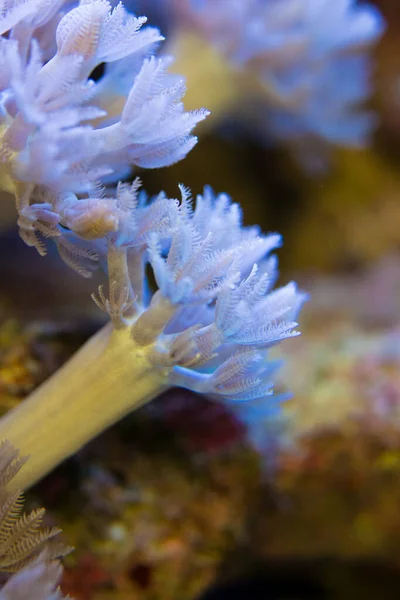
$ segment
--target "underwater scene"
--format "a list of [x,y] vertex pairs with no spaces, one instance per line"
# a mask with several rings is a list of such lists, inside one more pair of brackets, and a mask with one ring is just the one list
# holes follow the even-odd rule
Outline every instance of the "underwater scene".
[[400,2],[387,0],[0,0],[0,600],[398,600],[400,593]]

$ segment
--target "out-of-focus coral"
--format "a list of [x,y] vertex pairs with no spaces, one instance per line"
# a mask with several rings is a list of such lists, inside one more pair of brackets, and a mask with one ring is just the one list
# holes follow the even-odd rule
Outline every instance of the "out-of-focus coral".
[[[125,433],[137,441],[122,441],[123,431],[116,429],[102,437],[100,443],[94,442],[85,453],[86,475],[82,483],[83,494],[66,518],[59,508],[57,516],[77,549],[67,565],[64,589],[79,599],[83,597],[80,573],[85,564],[91,586],[85,598],[107,599],[116,598],[171,600],[176,599],[191,600],[214,580],[221,559],[246,538],[247,513],[260,480],[256,456],[244,450],[199,461],[194,454],[182,453],[164,433],[159,450],[157,442],[150,446],[143,441],[143,426],[146,433],[145,422],[139,422]],[[42,487],[45,494],[46,485],[45,481]],[[88,550],[93,557],[89,561]]]
[[331,427],[339,428],[351,419],[363,419],[372,429],[375,423],[389,425],[400,432],[400,256],[394,255],[374,267],[352,276],[328,278],[318,278],[308,283],[313,299],[313,306],[305,312],[305,327],[307,335],[301,338],[295,349],[285,349],[295,355],[284,368],[283,378],[291,381],[295,401],[287,403],[286,408],[291,421],[291,436],[297,438],[308,432]]
[[[370,5],[349,0],[337,2],[305,0],[166,0],[163,8],[170,16],[175,36],[171,36],[171,47],[178,60],[176,68],[189,78],[189,104],[197,103],[200,95],[213,111],[214,117],[233,113],[245,115],[256,126],[258,133],[269,139],[278,139],[300,147],[299,158],[312,160],[317,167],[326,143],[353,147],[365,144],[376,120],[360,107],[370,94],[371,63],[368,50],[380,37],[384,28],[383,20],[377,9]],[[137,7],[134,1],[131,8]]]
[[376,152],[371,151],[355,152],[342,150],[337,156],[337,167],[325,180],[322,186],[311,183],[305,191],[306,202],[293,221],[291,229],[286,236],[287,241],[286,248],[291,268],[315,268],[321,270],[338,270],[352,266],[364,266],[397,250],[400,246],[400,230],[398,226],[400,215],[399,191],[400,179],[398,172],[391,163],[386,161]]
[[[277,459],[274,482],[275,498],[253,531],[253,545],[263,556],[327,556],[378,559],[399,565],[400,558],[398,510],[400,459],[400,308],[399,298],[400,259],[394,257],[359,277],[337,278],[330,282],[326,279],[309,286],[316,304],[304,313],[304,335],[297,346],[295,360],[289,361],[285,377],[289,377],[296,400],[286,404],[291,444]],[[397,289],[397,300],[389,295]]]
[[35,376],[39,369],[38,363],[30,354],[28,350],[27,338],[21,331],[16,322],[11,321],[7,321],[0,326],[0,409],[3,414],[10,408],[19,402],[20,394],[24,395],[34,388],[35,382]]
[[290,377],[296,401],[288,404],[287,409],[291,417],[293,435],[297,437],[304,432],[332,426],[339,427],[349,419],[355,417],[370,421],[372,427],[375,422],[385,421],[400,430],[400,330],[368,331],[346,324],[335,322],[332,327],[326,327],[323,335],[316,330],[308,330],[307,342],[297,348],[295,366],[288,367],[284,377]]
[[[396,337],[397,325],[400,320],[400,258],[399,253],[394,253],[374,262],[371,266],[352,272],[327,276],[318,276],[310,285],[312,289],[313,306],[312,313],[316,316],[316,320],[321,323],[324,318],[327,323],[333,318],[335,323],[339,317],[356,328],[365,327],[370,331],[382,328],[389,332],[389,337]],[[310,310],[305,318],[313,324],[313,320]]]
[[280,501],[266,511],[264,522],[259,522],[253,543],[262,554],[272,556],[331,556],[347,558],[353,557],[385,560],[390,564],[398,564],[400,559],[399,547],[400,533],[398,517],[398,509],[400,462],[400,437],[398,428],[394,429],[386,420],[385,426],[369,428],[364,420],[356,420],[329,429],[323,428],[317,429],[301,439],[300,448],[282,457],[276,472],[276,493]]
[[65,362],[76,349],[85,341],[92,331],[90,324],[82,325],[82,323],[76,325],[66,322],[57,324],[49,322],[39,322],[34,325],[24,326],[16,320],[4,319],[4,322],[0,323],[0,415],[5,413],[20,402],[22,398],[28,394]]

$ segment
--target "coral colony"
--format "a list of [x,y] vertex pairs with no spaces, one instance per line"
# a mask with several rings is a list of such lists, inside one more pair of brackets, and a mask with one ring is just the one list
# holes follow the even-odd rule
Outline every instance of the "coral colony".
[[[60,0],[9,0],[1,6],[0,74],[2,119],[1,184],[15,194],[21,237],[43,255],[46,248],[43,238],[50,238],[57,246],[62,259],[86,278],[100,266],[108,275],[108,292],[101,286],[92,299],[111,319],[60,371],[0,421],[0,439],[8,439],[31,459],[11,482],[11,489],[28,487],[110,425],[172,386],[181,386],[210,397],[229,406],[247,424],[254,443],[261,445],[263,423],[280,399],[271,399],[275,363],[268,360],[268,349],[281,340],[296,335],[296,315],[305,298],[292,283],[271,292],[277,275],[276,258],[270,253],[282,243],[278,234],[262,235],[256,227],[243,227],[240,208],[224,194],[215,195],[207,186],[193,207],[188,189],[180,185],[179,199],[169,199],[162,193],[149,200],[137,180],[112,186],[133,165],[150,168],[170,165],[184,157],[198,141],[190,134],[194,126],[208,115],[205,110],[186,113],[181,101],[185,88],[182,79],[168,74],[169,60],[151,55],[162,38],[155,28],[143,27],[147,19],[127,13],[121,3],[113,9],[107,0],[81,0],[78,5]],[[151,287],[145,274],[150,266],[157,286]],[[91,77],[100,65],[105,70],[102,78]]]
[[[380,37],[384,29],[383,19],[377,9],[370,5],[350,0],[165,0],[172,10],[177,38],[191,30],[207,41],[226,62],[226,66],[239,76],[243,74],[247,78],[236,83],[245,91],[247,97],[239,99],[246,104],[252,96],[258,103],[258,109],[251,112],[257,123],[257,131],[261,131],[267,139],[276,139],[295,144],[301,142],[315,148],[328,143],[358,148],[366,143],[375,123],[375,116],[361,107],[370,94],[371,61],[368,51]],[[260,87],[250,85],[249,73]],[[157,0],[150,0],[151,4],[157,4]]]

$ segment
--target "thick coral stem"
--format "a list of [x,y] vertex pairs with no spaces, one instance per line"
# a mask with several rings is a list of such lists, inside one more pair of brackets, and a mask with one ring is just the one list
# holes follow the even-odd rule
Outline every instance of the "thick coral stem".
[[89,441],[111,425],[152,399],[167,388],[168,371],[155,370],[148,358],[151,348],[139,347],[131,340],[129,328],[114,330],[109,323],[87,342],[69,362],[17,407],[0,420],[0,439],[8,439],[25,455],[31,455],[26,467],[20,471],[11,483],[13,489],[27,489],[62,461],[75,453]]

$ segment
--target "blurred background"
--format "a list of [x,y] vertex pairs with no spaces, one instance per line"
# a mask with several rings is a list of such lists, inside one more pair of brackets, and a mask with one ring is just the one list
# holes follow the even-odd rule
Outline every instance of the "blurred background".
[[[224,38],[237,31],[212,11],[213,2],[191,2],[187,0],[143,0],[126,4],[168,33],[166,51],[176,55],[174,70],[188,79],[187,107],[211,107],[213,115],[197,129],[200,142],[185,160],[170,168],[137,172],[150,195],[164,189],[170,197],[178,196],[177,184],[183,182],[196,196],[206,184],[227,193],[242,206],[244,222],[284,234],[284,245],[279,252],[281,283],[293,278],[311,295],[300,320],[301,337],[284,344],[278,354],[285,362],[278,388],[293,391],[293,399],[285,404],[282,416],[271,422],[269,456],[258,457],[247,443],[245,433],[232,417],[203,398],[176,389],[105,434],[39,484],[30,502],[44,503],[77,551],[67,559],[65,590],[77,599],[180,600],[226,598],[399,598],[400,592],[400,6],[398,0],[377,0],[372,3],[354,2],[354,6],[374,11],[376,31],[349,49],[339,43],[339,71],[332,69],[333,82],[324,83],[316,104],[328,102],[327,89],[346,94],[345,64],[357,53],[364,58],[351,69],[361,69],[371,84],[359,94],[349,91],[371,116],[360,137],[349,118],[341,135],[334,130],[341,117],[332,110],[330,127],[296,128],[292,111],[271,93],[278,90],[260,78],[260,66],[236,53]],[[103,321],[89,296],[98,282],[81,279],[64,265],[52,248],[43,259],[19,240],[12,200],[4,194],[0,200],[0,411],[6,412],[63,363]],[[318,45],[315,53],[324,73],[330,73],[330,51]],[[326,10],[320,39],[330,41],[335,24]],[[289,130],[275,127],[282,117]],[[277,74],[287,66],[272,62]],[[302,59],[301,45],[292,49]],[[307,76],[299,69],[300,82]],[[264,131],[262,122],[272,121]]]

